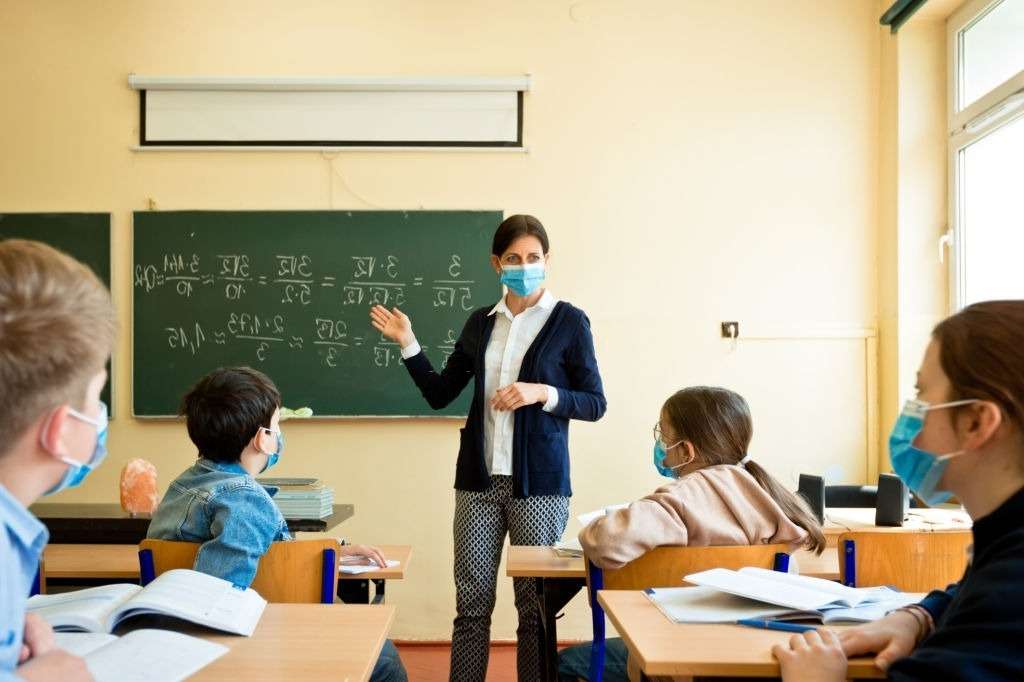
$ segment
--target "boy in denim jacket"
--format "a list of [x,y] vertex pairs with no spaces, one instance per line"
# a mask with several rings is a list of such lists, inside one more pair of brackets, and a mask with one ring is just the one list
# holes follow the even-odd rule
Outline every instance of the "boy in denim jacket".
[[[265,374],[247,367],[218,368],[201,379],[183,398],[179,414],[185,416],[188,434],[198,449],[199,459],[171,483],[149,525],[148,538],[202,543],[195,560],[194,569],[229,581],[245,589],[253,582],[260,558],[269,550],[271,542],[291,539],[287,524],[272,498],[278,489],[261,485],[254,478],[277,463],[285,443],[279,427],[281,397],[275,385]],[[387,641],[371,677],[371,682],[405,682],[406,674],[394,646]],[[386,563],[377,548],[360,545],[340,545],[339,555],[363,555],[382,566]]]

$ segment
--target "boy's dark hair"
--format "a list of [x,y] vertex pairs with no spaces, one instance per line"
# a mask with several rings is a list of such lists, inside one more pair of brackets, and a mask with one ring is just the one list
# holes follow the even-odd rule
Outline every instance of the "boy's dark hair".
[[217,368],[199,380],[182,399],[179,415],[185,416],[189,436],[198,449],[200,456],[218,462],[230,463],[239,461],[242,452],[260,427],[269,427],[274,413],[281,405],[281,395],[271,379],[261,372],[248,367]]

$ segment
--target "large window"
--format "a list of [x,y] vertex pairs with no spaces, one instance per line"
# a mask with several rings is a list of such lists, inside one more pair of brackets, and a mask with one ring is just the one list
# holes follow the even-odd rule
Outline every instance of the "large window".
[[1024,0],[972,0],[948,21],[951,94],[949,98],[951,219],[951,302],[954,310],[980,300],[1000,298],[1024,298]]

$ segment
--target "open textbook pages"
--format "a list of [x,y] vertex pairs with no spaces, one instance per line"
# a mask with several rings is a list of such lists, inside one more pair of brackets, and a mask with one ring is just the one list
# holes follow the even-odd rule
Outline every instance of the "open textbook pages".
[[186,679],[227,652],[227,647],[198,638],[166,630],[140,629],[119,637],[110,634],[55,632],[56,646],[83,658],[96,682],[175,682]]
[[396,567],[400,565],[400,561],[391,559],[385,559],[386,563],[386,567],[382,567],[362,556],[354,555],[342,557],[339,563],[339,572],[343,574],[356,575],[385,570]]
[[239,590],[227,581],[188,569],[175,569],[164,573],[144,588],[129,584],[108,585],[53,595],[35,595],[27,601],[27,610],[42,617],[57,631],[82,631],[98,633],[111,633],[121,622],[136,615],[151,614],[171,616],[223,631],[248,636],[252,634],[267,603],[253,589]]
[[855,607],[841,607],[816,610],[796,610],[751,599],[726,592],[710,586],[657,588],[645,590],[646,597],[671,621],[681,623],[732,623],[745,619],[794,620],[815,620],[826,624],[837,623],[861,623],[880,619],[890,611],[920,601],[925,595],[894,592],[885,601],[865,603]]

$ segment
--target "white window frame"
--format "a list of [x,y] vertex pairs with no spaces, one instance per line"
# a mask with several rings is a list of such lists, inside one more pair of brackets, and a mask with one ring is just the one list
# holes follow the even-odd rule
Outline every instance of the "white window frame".
[[948,101],[948,231],[940,240],[939,247],[940,261],[949,247],[949,313],[956,312],[964,306],[964,230],[962,210],[963,198],[961,179],[963,174],[962,151],[970,145],[1024,115],[1024,68],[961,110],[959,105],[963,82],[963,68],[961,56],[964,32],[1002,2],[1015,0],[970,0],[947,21]]

